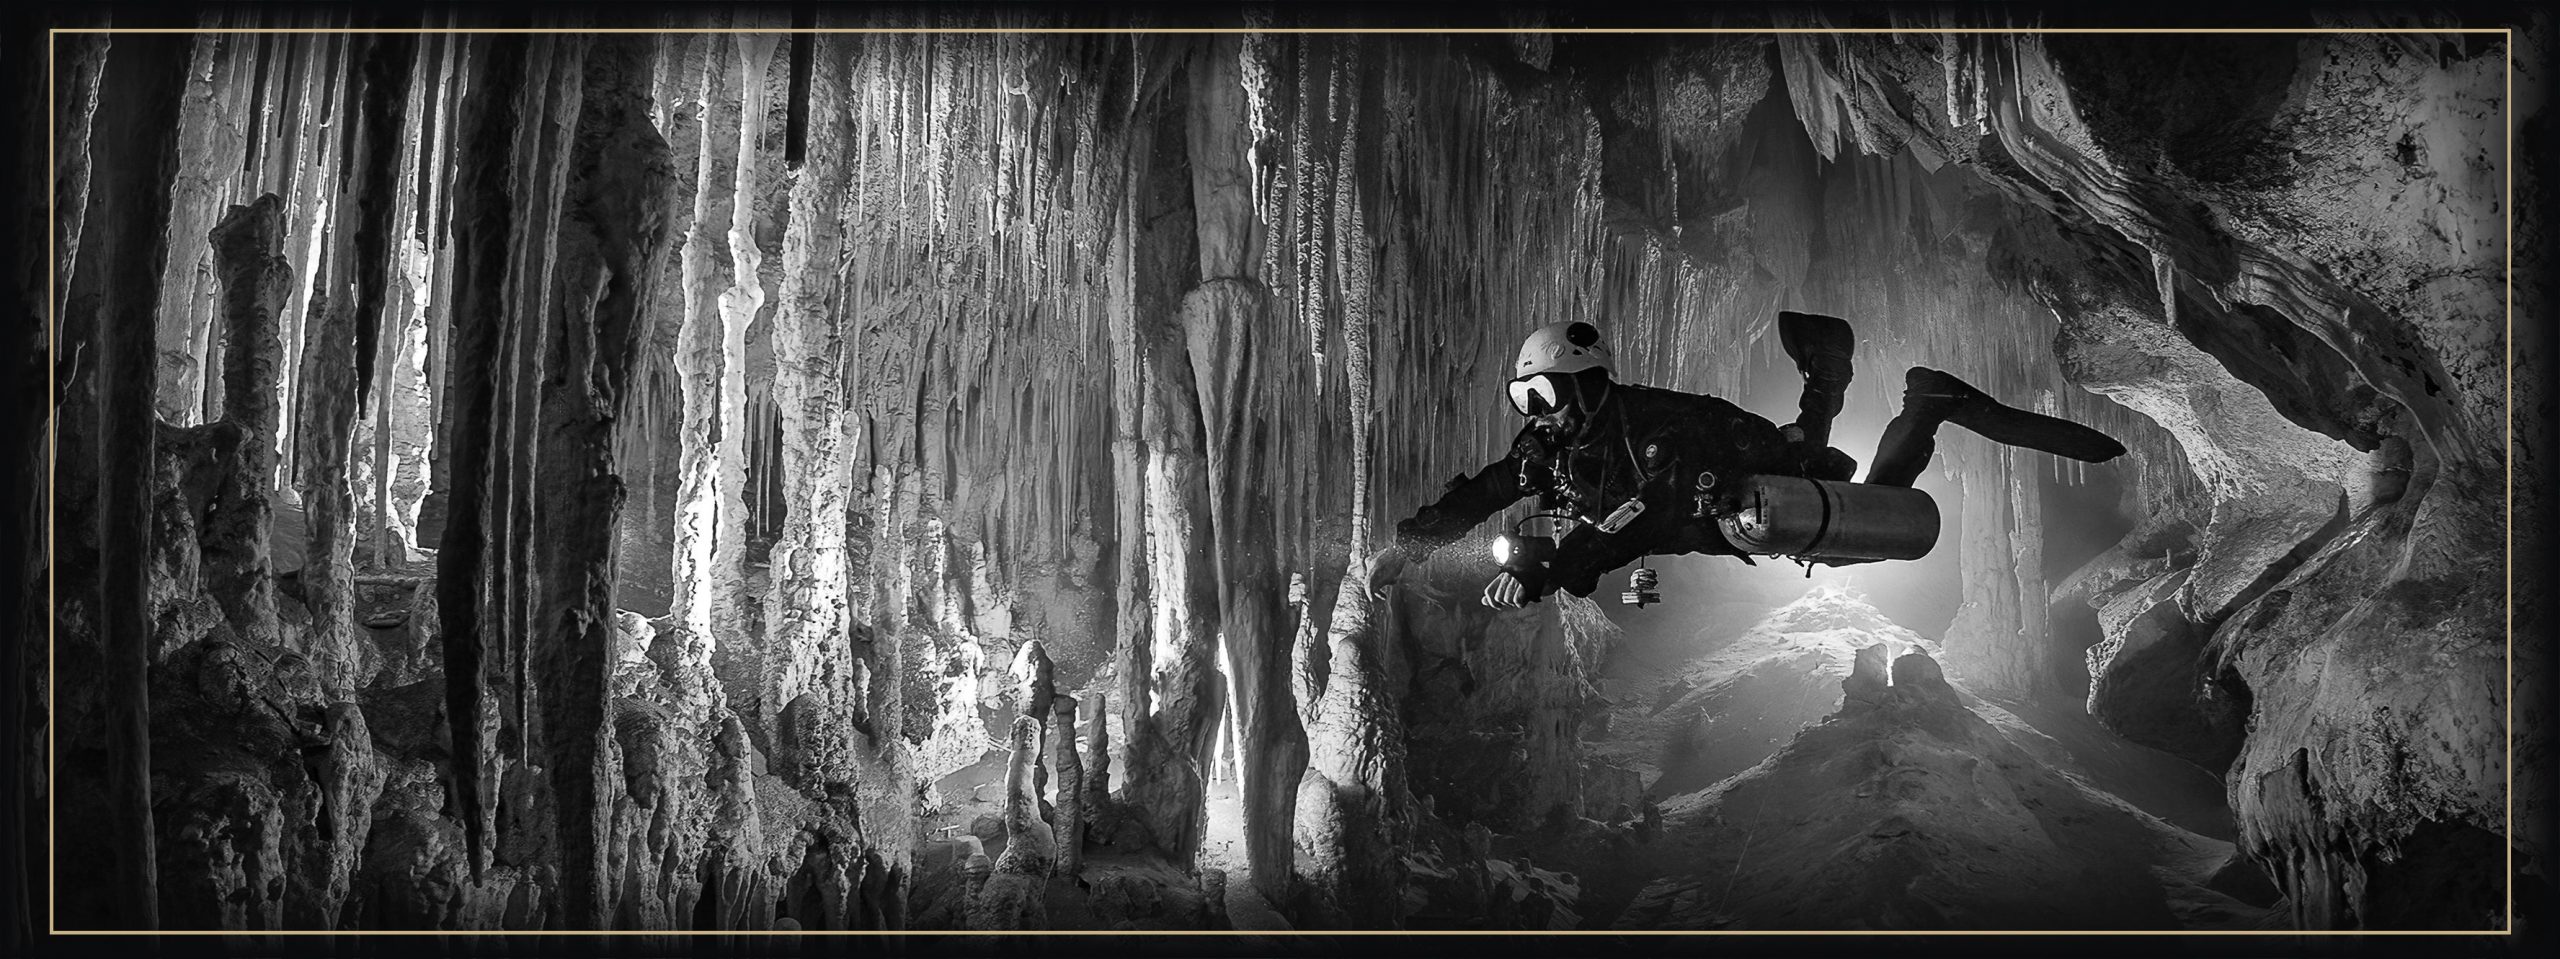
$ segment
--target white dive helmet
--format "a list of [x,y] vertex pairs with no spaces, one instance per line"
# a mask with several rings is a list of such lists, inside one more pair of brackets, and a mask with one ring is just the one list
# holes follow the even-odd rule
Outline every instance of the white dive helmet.
[[1539,373],[1573,374],[1592,369],[1612,370],[1613,355],[1600,341],[1600,331],[1592,324],[1581,320],[1547,324],[1532,332],[1524,341],[1518,354],[1512,374],[1513,380]]

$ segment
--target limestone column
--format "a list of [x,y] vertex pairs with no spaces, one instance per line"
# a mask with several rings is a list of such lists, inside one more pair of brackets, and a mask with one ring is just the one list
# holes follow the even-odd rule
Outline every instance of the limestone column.
[[649,64],[656,37],[550,39],[565,48],[555,77],[577,85],[568,169],[557,203],[550,280],[557,284],[544,312],[526,319],[546,327],[539,358],[543,376],[532,497],[535,529],[531,674],[539,705],[541,753],[554,795],[560,850],[562,921],[569,928],[601,928],[612,913],[611,888],[605,881],[613,732],[608,703],[615,618],[613,536],[626,488],[614,453],[613,424],[625,407],[643,315],[669,235],[674,179],[670,150],[649,119]]
[[505,626],[487,593],[504,562],[493,554],[489,530],[497,385],[494,375],[504,320],[503,280],[516,207],[505,188],[512,176],[510,133],[517,123],[527,41],[521,35],[468,39],[463,64],[470,87],[454,122],[458,144],[452,221],[450,355],[441,392],[450,407],[441,418],[449,494],[438,558],[437,603],[443,649],[456,795],[474,877],[489,866],[498,773],[497,717],[502,665],[490,639]]
[[849,397],[845,394],[846,343],[836,271],[844,247],[843,222],[836,212],[847,188],[843,152],[845,74],[851,41],[836,36],[815,36],[808,109],[813,130],[801,166],[790,172],[790,223],[783,241],[782,285],[773,327],[774,399],[782,421],[781,474],[786,517],[771,559],[773,583],[765,605],[769,648],[767,718],[779,725],[778,752],[795,767],[785,775],[804,788],[851,781],[852,718],[861,711],[861,689],[848,636],[853,622],[848,591],[847,513],[850,503]]
[[1193,63],[1187,123],[1201,283],[1182,298],[1181,315],[1208,463],[1205,475],[1214,548],[1219,633],[1235,675],[1228,677],[1238,716],[1248,857],[1256,884],[1275,897],[1286,890],[1292,791],[1284,787],[1303,767],[1303,745],[1289,700],[1283,601],[1272,499],[1263,473],[1277,409],[1265,385],[1281,374],[1270,367],[1264,339],[1284,333],[1265,329],[1270,296],[1255,272],[1259,225],[1253,209],[1248,129],[1236,38],[1221,36]]
[[97,335],[97,460],[99,569],[95,601],[104,653],[100,683],[104,693],[104,844],[114,860],[105,871],[113,916],[87,917],[106,927],[155,928],[158,920],[150,776],[148,668],[152,633],[148,583],[155,453],[153,400],[158,339],[154,313],[168,246],[166,234],[187,41],[170,35],[117,36],[100,78],[97,102],[113,106],[98,112],[89,149],[93,169],[81,255],[88,268],[73,273],[71,310],[91,314]]

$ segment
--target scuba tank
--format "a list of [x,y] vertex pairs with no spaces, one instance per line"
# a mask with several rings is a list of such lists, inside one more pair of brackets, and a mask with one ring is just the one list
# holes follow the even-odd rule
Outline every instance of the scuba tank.
[[1749,554],[1792,557],[1802,560],[1914,560],[1929,554],[1939,533],[1940,516],[1934,501],[1925,493],[1912,488],[1772,475],[1739,477],[1717,500],[1713,513],[1723,534],[1734,546]]

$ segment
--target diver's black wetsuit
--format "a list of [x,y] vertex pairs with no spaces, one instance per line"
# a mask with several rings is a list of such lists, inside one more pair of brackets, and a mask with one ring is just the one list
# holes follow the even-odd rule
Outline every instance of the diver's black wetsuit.
[[1461,538],[1468,530],[1527,495],[1543,495],[1542,507],[1601,521],[1633,496],[1642,500],[1645,510],[1619,532],[1606,534],[1590,523],[1579,524],[1559,542],[1546,582],[1523,582],[1532,597],[1557,588],[1585,597],[1596,589],[1598,577],[1645,555],[1692,553],[1743,556],[1724,536],[1712,517],[1692,517],[1702,471],[1714,487],[1757,473],[1847,480],[1856,464],[1838,451],[1789,444],[1773,422],[1719,398],[1616,382],[1574,447],[1535,424],[1518,434],[1507,457],[1454,482],[1444,496],[1398,525],[1398,540],[1418,558]]

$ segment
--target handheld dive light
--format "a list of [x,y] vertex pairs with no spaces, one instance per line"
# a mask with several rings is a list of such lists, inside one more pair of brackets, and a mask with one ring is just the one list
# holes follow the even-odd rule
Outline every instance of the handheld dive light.
[[[1495,536],[1491,545],[1491,556],[1503,570],[1525,584],[1539,584],[1548,581],[1548,570],[1557,555],[1557,538],[1553,535],[1527,535],[1520,532],[1520,525],[1536,519],[1555,519],[1565,514],[1543,513],[1533,515],[1514,523],[1510,531]],[[1533,587],[1531,602],[1539,601],[1533,595],[1538,591]]]
[[1505,571],[1537,573],[1542,571],[1552,562],[1556,548],[1556,540],[1550,536],[1524,535],[1516,532],[1497,535],[1493,540],[1491,550],[1493,558]]

